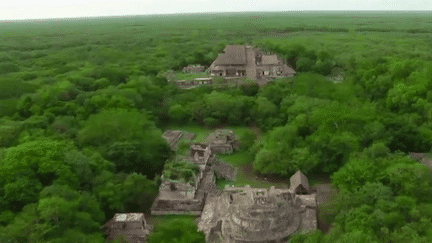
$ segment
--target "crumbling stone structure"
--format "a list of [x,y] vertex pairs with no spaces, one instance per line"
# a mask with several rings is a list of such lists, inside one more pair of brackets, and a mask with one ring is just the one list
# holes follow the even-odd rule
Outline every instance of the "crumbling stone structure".
[[225,154],[232,154],[235,149],[239,149],[239,144],[238,140],[233,131],[225,129],[218,129],[212,133],[208,136],[204,143],[209,145],[210,146],[213,153],[217,153],[219,152]]
[[239,243],[254,243],[275,242],[279,243],[286,242],[295,231],[306,232],[317,228],[316,213],[316,194],[302,195],[293,194],[291,190],[287,189],[276,189],[272,186],[270,190],[263,188],[252,188],[248,185],[244,187],[232,187],[226,188],[221,196],[209,198],[203,210],[198,227],[206,234],[207,242]]
[[173,151],[177,151],[179,141],[183,138],[187,140],[187,141],[191,141],[193,140],[195,136],[193,133],[189,133],[181,131],[175,130],[177,131],[170,130],[168,130],[164,132],[163,137],[168,143]]
[[255,80],[259,84],[264,84],[274,79],[282,77],[293,77],[296,73],[294,69],[287,64],[283,58],[273,53],[248,45],[227,45],[224,50],[224,53],[220,53],[216,59],[207,70],[213,78],[214,76],[227,77],[246,77],[251,80]]
[[215,173],[218,178],[224,178],[228,180],[235,181],[237,176],[238,171],[237,168],[232,167],[232,166],[217,159],[215,159],[212,163],[211,168]]
[[182,72],[185,73],[198,73],[203,72],[205,71],[205,67],[200,64],[195,64],[193,65],[188,65],[188,66],[183,68]]
[[[215,183],[216,176],[225,178],[231,180],[235,180],[237,172],[234,168],[216,159],[215,152],[231,152],[238,147],[236,139],[233,132],[228,130],[217,130],[208,137],[207,142],[201,143],[195,143],[190,146],[190,152],[189,157],[185,159],[187,162],[199,165],[200,171],[194,179],[194,184],[192,185],[181,180],[172,180],[168,178],[162,178],[162,183],[159,189],[159,193],[158,197],[153,204],[151,210],[152,215],[171,214],[187,214],[200,215],[205,202],[205,195],[216,196],[222,195],[222,190],[218,188]],[[171,145],[177,142],[181,136],[182,132],[178,131],[167,131],[163,134],[167,141],[171,141]]]
[[189,161],[200,166],[200,168],[204,169],[206,167],[212,156],[213,155],[211,149],[209,145],[199,143],[195,143],[190,146],[190,154]]
[[105,230],[105,234],[108,235],[107,240],[113,240],[122,234],[125,235],[130,243],[141,243],[147,241],[147,237],[151,232],[153,227],[147,224],[144,217],[144,213],[117,213],[114,217],[102,226]]

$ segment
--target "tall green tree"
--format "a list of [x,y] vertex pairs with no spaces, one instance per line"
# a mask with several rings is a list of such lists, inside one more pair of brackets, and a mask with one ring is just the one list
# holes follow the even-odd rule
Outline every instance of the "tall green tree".
[[108,109],[94,115],[90,116],[78,134],[78,143],[82,146],[95,146],[101,148],[105,157],[109,160],[113,161],[119,171],[143,173],[152,179],[156,173],[160,173],[166,160],[170,154],[170,150],[168,145],[162,137],[162,133],[150,119],[149,115],[135,111],[131,111],[120,109]]

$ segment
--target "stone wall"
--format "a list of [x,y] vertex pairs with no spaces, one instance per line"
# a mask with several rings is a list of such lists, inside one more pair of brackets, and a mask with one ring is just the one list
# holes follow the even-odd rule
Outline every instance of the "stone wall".
[[201,215],[201,211],[152,211],[151,215],[186,215],[199,216]]
[[244,77],[222,77],[226,82],[223,83],[219,83],[215,82],[212,78],[205,79],[187,80],[181,80],[177,81],[177,85],[179,88],[186,89],[204,85],[223,86],[236,86],[240,84],[243,81]]
[[179,215],[186,214],[197,215],[201,215],[202,210],[204,206],[205,200],[203,197],[203,199],[179,200],[174,199],[172,200],[156,199],[155,203],[152,205],[151,212],[152,215],[172,215],[170,214]]
[[180,131],[176,131],[168,130],[164,132],[163,137],[164,138],[166,139],[170,146],[173,151],[177,150],[177,145],[178,141],[182,138],[183,133]]

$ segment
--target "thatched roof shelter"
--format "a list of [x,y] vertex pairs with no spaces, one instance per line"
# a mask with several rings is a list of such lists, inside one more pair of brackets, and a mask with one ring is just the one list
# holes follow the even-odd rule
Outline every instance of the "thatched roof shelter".
[[311,189],[307,178],[299,169],[290,179],[290,190],[295,193],[298,194],[305,194],[303,193],[309,194],[311,193]]

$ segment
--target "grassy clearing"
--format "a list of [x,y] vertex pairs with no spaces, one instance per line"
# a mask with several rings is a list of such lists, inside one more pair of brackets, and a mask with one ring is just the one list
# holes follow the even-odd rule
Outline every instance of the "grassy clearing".
[[250,185],[251,187],[262,188],[270,188],[271,186],[275,186],[275,188],[288,188],[289,184],[288,181],[273,182],[264,180],[262,179],[257,179],[251,168],[253,166],[250,164],[243,164],[245,165],[238,166],[238,170],[237,179],[235,182],[227,181],[222,179],[218,179],[216,183],[218,187],[222,189],[226,186],[230,187],[234,185],[235,187],[237,186],[242,187],[246,185]]
[[223,180],[224,179],[217,180],[217,186],[223,189],[226,185],[230,186],[234,185],[235,186],[242,186],[249,185],[252,187],[260,187],[269,188],[274,185],[277,188],[285,188],[290,184],[285,181],[275,182],[267,181],[262,179],[258,179],[254,173],[252,168],[253,158],[247,151],[240,151],[230,155],[219,155],[219,157],[222,161],[227,163],[237,168],[238,169],[237,180],[234,182]]
[[253,159],[253,157],[247,152],[249,151],[239,151],[229,155],[225,155],[221,154],[217,156],[222,160],[222,161],[234,166],[240,166],[245,164],[252,163]]
[[250,127],[242,126],[232,126],[234,127],[229,127],[229,129],[233,130],[234,133],[238,136],[239,136],[244,132],[252,129],[248,128]]

